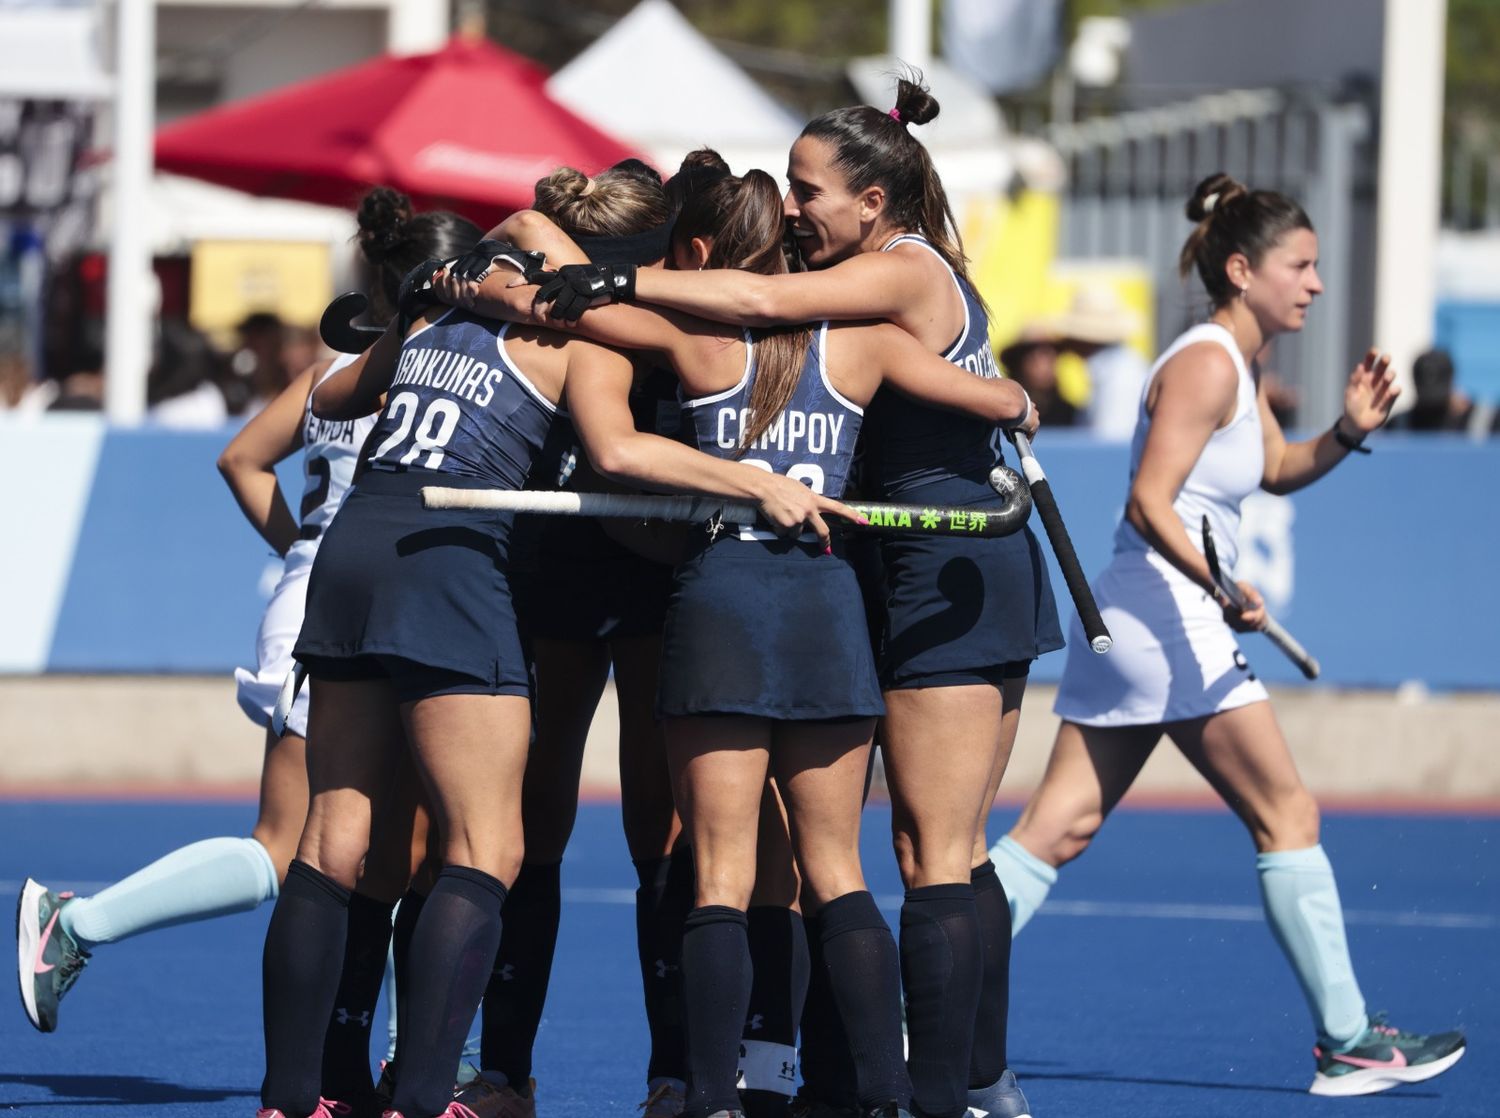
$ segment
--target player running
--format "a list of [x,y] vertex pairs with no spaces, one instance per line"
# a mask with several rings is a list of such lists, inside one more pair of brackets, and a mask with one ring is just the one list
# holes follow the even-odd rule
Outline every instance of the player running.
[[1398,392],[1388,358],[1371,349],[1347,380],[1343,411],[1330,430],[1303,442],[1288,442],[1269,407],[1254,356],[1271,338],[1302,329],[1308,309],[1323,289],[1316,269],[1318,242],[1308,217],[1294,200],[1276,192],[1250,190],[1220,173],[1200,182],[1186,209],[1195,226],[1181,253],[1181,272],[1197,271],[1212,301],[1210,318],[1177,338],[1157,360],[1143,393],[1132,446],[1130,490],[1111,561],[1093,591],[1115,643],[1106,657],[1092,655],[1077,626],[1054,709],[1063,719],[1045,775],[1013,830],[990,851],[1010,899],[1016,932],[1044,901],[1060,866],[1082,854],[1164,734],[1182,751],[1251,832],[1267,921],[1306,994],[1317,1034],[1312,1094],[1361,1095],[1433,1077],[1451,1067],[1465,1051],[1462,1032],[1410,1035],[1368,1015],[1350,960],[1335,878],[1319,839],[1319,809],[1303,785],[1262,685],[1241,653],[1233,634],[1262,628],[1266,613],[1258,591],[1240,582],[1249,608],[1236,610],[1215,585],[1200,544],[1200,524],[1207,516],[1227,571],[1235,565],[1241,502],[1258,488],[1282,495],[1308,486],[1341,462],[1386,421]]

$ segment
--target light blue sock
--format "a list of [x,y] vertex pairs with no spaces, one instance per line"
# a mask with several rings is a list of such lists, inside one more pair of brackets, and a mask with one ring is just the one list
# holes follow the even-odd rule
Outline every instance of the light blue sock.
[[1321,1038],[1337,1047],[1352,1043],[1368,1026],[1365,1003],[1355,978],[1348,950],[1340,901],[1332,869],[1321,844],[1307,849],[1259,853],[1256,862],[1266,915],[1274,936],[1288,958],[1306,996]]
[[253,909],[278,895],[277,870],[265,848],[254,839],[222,837],[197,842],[177,849],[95,895],[75,900],[61,908],[60,923],[86,949],[165,927]]
[[1058,871],[1028,851],[1007,834],[989,849],[989,856],[1004,887],[1009,902],[1012,926],[1012,936],[1018,934],[1043,902],[1058,876]]

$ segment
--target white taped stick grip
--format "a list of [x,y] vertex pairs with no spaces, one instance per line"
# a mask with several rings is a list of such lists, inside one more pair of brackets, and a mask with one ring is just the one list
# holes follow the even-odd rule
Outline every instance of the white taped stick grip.
[[1046,480],[1046,476],[1039,462],[1034,455],[1028,436],[1019,430],[1012,433],[1013,443],[1017,450],[1023,473],[1028,483],[1033,485],[1041,481]]
[[271,714],[270,727],[274,736],[280,738],[285,732],[287,720],[306,677],[306,668],[298,661],[294,661],[293,666],[284,680]]
[[718,518],[730,524],[755,524],[758,510],[752,505],[731,503],[719,498],[522,490],[483,490],[428,486],[421,489],[422,506],[429,509],[477,509],[625,519],[657,519],[687,521],[705,521]]
[[737,1072],[737,1085],[739,1089],[761,1090],[791,1097],[796,1092],[797,1051],[796,1047],[764,1041],[741,1040]]

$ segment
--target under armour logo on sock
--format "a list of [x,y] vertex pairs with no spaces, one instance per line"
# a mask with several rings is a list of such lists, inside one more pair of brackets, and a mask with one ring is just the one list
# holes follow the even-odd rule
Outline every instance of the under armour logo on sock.
[[339,1025],[346,1025],[356,1022],[361,1028],[370,1026],[371,1016],[371,1011],[364,1011],[358,1014],[352,1014],[346,1009],[341,1007],[335,1010],[335,1017]]
[[669,973],[676,972],[680,969],[677,965],[668,965],[664,960],[659,958],[655,963],[657,977],[660,979],[665,979]]
[[781,1065],[781,1077],[786,1080],[790,1081],[795,1079],[796,1066],[794,1062],[783,1061]]
[[507,963],[497,969],[494,973],[501,981],[508,982],[514,980],[515,968],[513,964]]

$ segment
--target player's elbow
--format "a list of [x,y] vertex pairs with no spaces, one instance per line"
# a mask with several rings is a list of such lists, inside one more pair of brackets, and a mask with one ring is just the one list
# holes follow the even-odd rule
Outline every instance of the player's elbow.
[[770,326],[790,320],[786,317],[787,309],[781,305],[777,295],[777,285],[758,275],[745,274],[745,289],[739,300],[739,307],[744,323],[751,326]]
[[218,471],[226,480],[230,480],[245,470],[249,464],[248,460],[244,454],[231,446],[226,448],[217,458],[216,465]]
[[637,451],[631,438],[603,440],[588,447],[588,456],[596,472],[609,481],[628,482],[638,479],[642,470],[641,456]]

